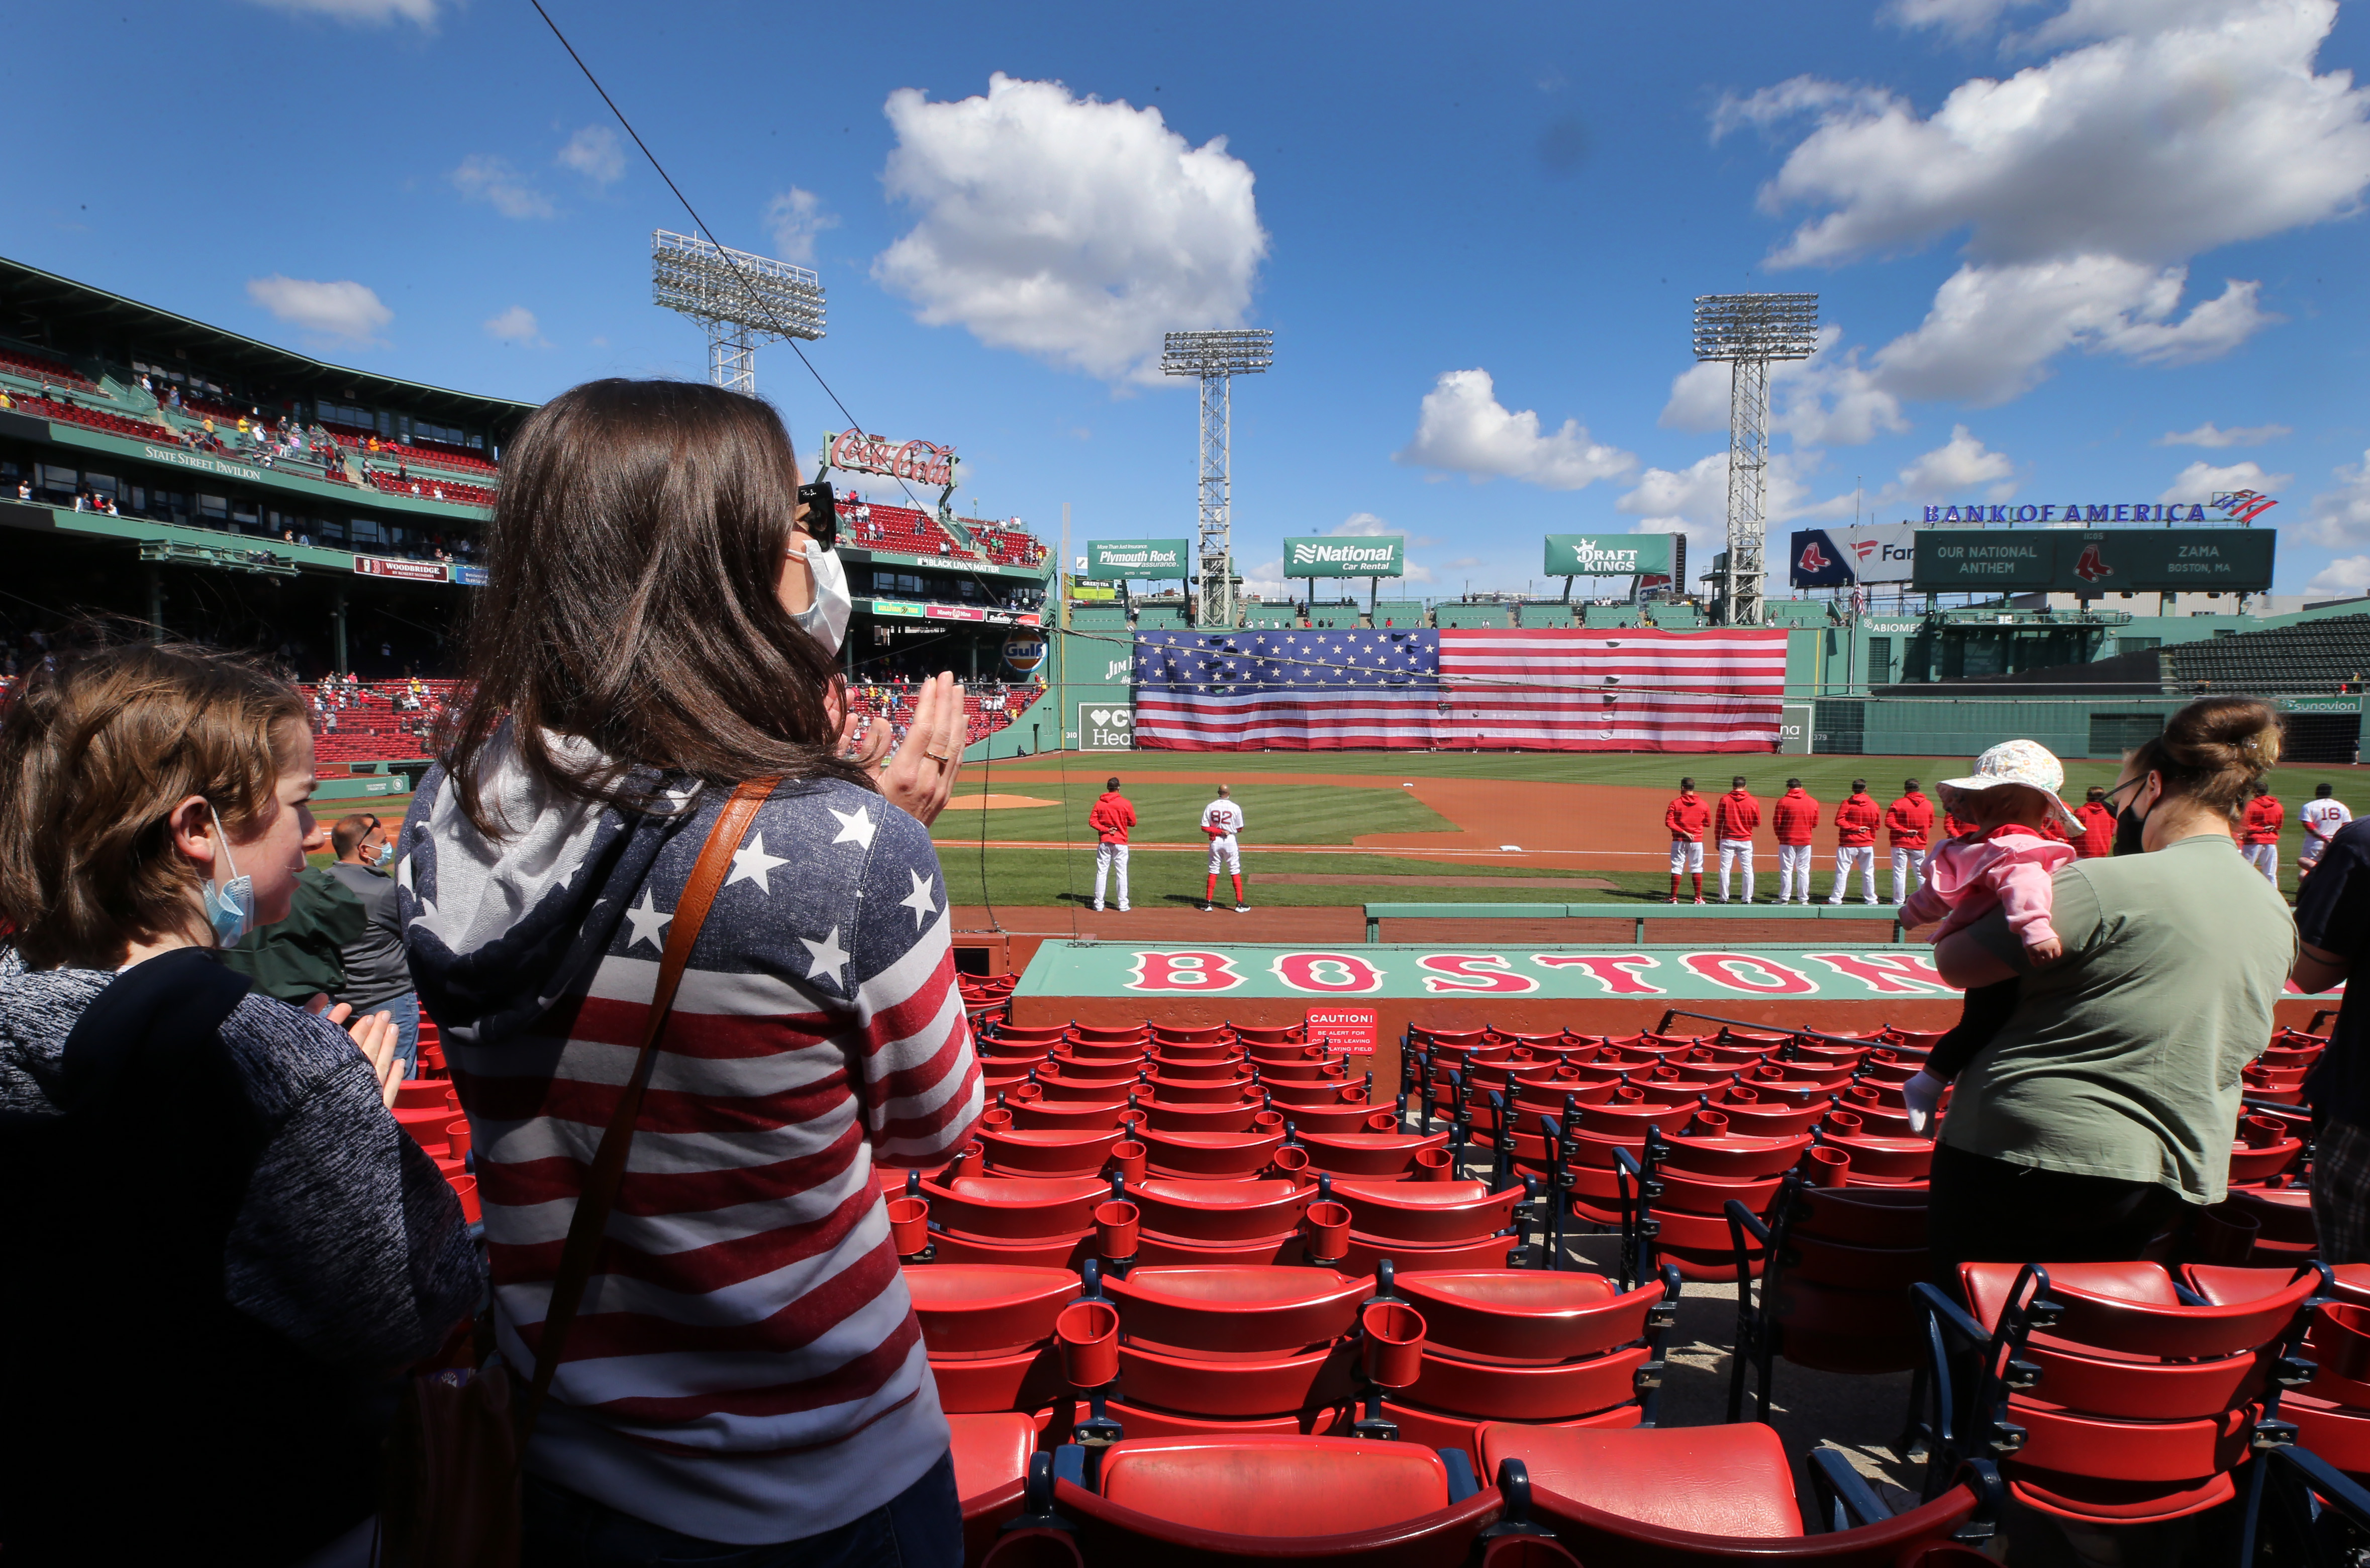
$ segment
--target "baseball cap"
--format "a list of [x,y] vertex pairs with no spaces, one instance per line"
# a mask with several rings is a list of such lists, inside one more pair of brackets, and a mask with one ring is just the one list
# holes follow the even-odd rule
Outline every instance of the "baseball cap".
[[1973,774],[1939,781],[1939,788],[1950,791],[1979,792],[2012,784],[2039,790],[2047,795],[2062,826],[2078,834],[2084,827],[2058,795],[2065,781],[2062,761],[2044,747],[2029,739],[2014,739],[1991,747],[1977,758]]

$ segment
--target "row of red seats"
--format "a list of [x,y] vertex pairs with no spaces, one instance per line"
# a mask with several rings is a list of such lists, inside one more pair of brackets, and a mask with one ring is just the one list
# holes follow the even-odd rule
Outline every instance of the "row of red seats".
[[374,489],[386,493],[459,505],[490,508],[496,493],[491,489],[438,476],[415,475],[407,479],[379,469],[367,469],[364,475]]
[[35,395],[18,395],[12,400],[17,412],[36,417],[66,421],[145,441],[178,444],[176,436],[157,424],[136,420],[102,409],[93,408]]
[[47,382],[95,393],[99,390],[96,383],[74,370],[63,361],[0,346],[0,370],[24,378]]
[[367,429],[325,422],[324,426],[339,446],[352,449],[369,455],[384,455],[404,461],[408,464],[428,464],[490,477],[498,475],[499,466],[482,458],[439,446],[424,446],[397,442]]
[[[1526,1191],[1455,1179],[1443,1132],[1400,1131],[1398,1113],[1368,1104],[1366,1074],[1298,1027],[1012,1027],[1009,982],[968,981],[965,1006],[991,1025],[979,1048],[999,1104],[952,1168],[883,1183],[942,1401],[952,1414],[972,1562],[1168,1562],[1252,1551],[1275,1561],[1457,1561],[1504,1515],[1472,1478],[1527,1451],[1567,1489],[1559,1521],[1596,1561],[1717,1561],[1770,1550],[1803,1529],[1785,1456],[1766,1425],[1663,1435],[1650,1425],[1677,1271],[1628,1287],[1592,1274],[1509,1266]],[[1683,1455],[1717,1455],[1753,1472],[1749,1507],[1646,1484]],[[1980,1511],[1973,1486],[1907,1523],[1863,1515],[1893,1548],[1941,1541]],[[1349,1126],[1306,1132],[1296,1118],[1346,1115]],[[1147,1482],[1168,1466],[1190,1482],[1175,1493]]]

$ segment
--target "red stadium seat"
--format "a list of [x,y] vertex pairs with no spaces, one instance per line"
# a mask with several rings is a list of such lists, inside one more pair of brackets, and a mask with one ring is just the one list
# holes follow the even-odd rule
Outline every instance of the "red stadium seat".
[[1120,1356],[1124,1399],[1110,1402],[1110,1414],[1132,1435],[1323,1431],[1336,1423],[1354,1391],[1355,1346],[1346,1336],[1375,1282],[1320,1268],[1236,1265],[1210,1267],[1140,1266],[1105,1287],[1120,1307],[1122,1330]]
[[[1857,1374],[1905,1370],[1916,1366],[1925,1353],[1916,1309],[1908,1292],[1927,1274],[1927,1194],[1923,1188],[1819,1188],[1794,1180],[1785,1185],[1766,1225],[1741,1204],[1726,1210],[1738,1261],[1739,1340],[1731,1362],[1729,1415],[1741,1417],[1748,1368],[1757,1373],[1756,1415],[1768,1412],[1773,1363],[1778,1357],[1816,1370]],[[1751,1277],[1749,1258],[1757,1253],[1762,1265],[1757,1282]]]
[[[1964,1412],[1935,1447],[1938,1457],[2011,1448],[2001,1466],[2012,1494],[2031,1507],[2096,1525],[2184,1518],[2229,1500],[2238,1492],[2231,1471],[2248,1458],[2251,1436],[2265,1422],[2277,1423],[2282,1383],[2304,1378],[2304,1365],[2286,1359],[2308,1325],[2307,1299],[2327,1283],[2321,1270],[2218,1270],[2207,1278],[2219,1297],[2192,1301],[2159,1265],[2132,1263],[2040,1265],[1968,1264],[1960,1272],[1972,1310],[1964,1313],[1929,1284],[1916,1289],[1939,1338],[1981,1353],[1977,1387],[1954,1391],[1949,1356],[1928,1368],[1937,1408]],[[2025,1435],[2011,1446],[1997,1441],[2002,1422],[2013,1422]]]
[[1065,1268],[940,1262],[904,1270],[943,1409],[952,1412],[1005,1412],[1033,1409],[1062,1397],[1065,1387],[1051,1340],[1054,1317],[1081,1293],[1078,1276]]
[[1527,1483],[1528,1516],[1590,1568],[1712,1568],[1716,1565],[1822,1565],[1825,1568],[1939,1568],[1955,1536],[1970,1528],[1985,1532],[1999,1505],[2000,1485],[1986,1465],[1971,1465],[1956,1484],[1911,1512],[1891,1516],[1837,1449],[1815,1449],[1810,1466],[1826,1533],[1806,1534],[1789,1463],[1773,1431],[1758,1424],[1604,1432],[1493,1424],[1481,1427],[1478,1441],[1487,1471],[1512,1484],[1504,1467],[1513,1460]]

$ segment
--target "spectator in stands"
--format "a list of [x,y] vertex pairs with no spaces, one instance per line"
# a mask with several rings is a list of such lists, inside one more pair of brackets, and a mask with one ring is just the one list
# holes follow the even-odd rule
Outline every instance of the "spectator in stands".
[[1936,817],[1932,803],[1922,792],[1918,780],[1904,779],[1903,795],[1885,809],[1884,821],[1892,852],[1893,903],[1904,904],[1922,886],[1927,857],[1927,847]]
[[1720,902],[1730,902],[1731,865],[1742,870],[1743,903],[1754,902],[1754,880],[1753,836],[1761,819],[1760,803],[1749,792],[1744,775],[1733,776],[1731,791],[1715,803],[1714,813],[1719,851]]
[[[958,1563],[963,1551],[949,1438],[878,1193],[874,1165],[934,1166],[967,1139],[983,1106],[978,1070],[954,984],[947,886],[926,832],[958,774],[963,712],[950,675],[923,687],[913,738],[890,760],[878,725],[846,761],[837,669],[797,618],[810,606],[793,448],[770,406],[709,385],[610,379],[567,391],[529,415],[512,446],[489,540],[489,578],[471,616],[466,702],[398,840],[398,887],[413,975],[446,1041],[472,1121],[493,1267],[496,1340],[523,1379],[546,1352],[558,1374],[523,1461],[527,1560],[550,1566],[708,1561]],[[607,1226],[604,1269],[628,1292],[557,1351],[543,1323],[558,1258],[550,1212],[577,1206],[668,944],[695,929],[681,912],[695,861],[738,785],[765,786],[694,944],[653,1078],[666,1092],[662,1148],[638,1149]],[[721,1254],[767,1261],[719,1273]]]
[[2258,784],[2252,799],[2245,807],[2241,837],[2243,856],[2276,888],[2278,881],[2278,843],[2284,818],[2284,807],[2264,784]]
[[1665,825],[1672,836],[1669,904],[1679,904],[1681,874],[1691,871],[1694,880],[1694,903],[1702,904],[1703,833],[1710,826],[1711,807],[1696,792],[1695,782],[1690,776],[1680,780],[1680,793],[1666,806]]
[[2084,803],[2075,808],[2075,816],[2082,830],[2073,841],[2078,855],[2083,858],[2100,858],[2112,853],[2115,812],[2106,800],[2106,788],[2095,785],[2088,788]]
[[[127,1564],[184,1561],[198,1541],[232,1542],[242,1563],[364,1563],[370,1559],[391,1372],[434,1350],[477,1304],[484,1276],[452,1187],[389,1116],[392,1030],[382,1016],[342,1029],[343,1010],[319,1016],[259,995],[216,961],[213,948],[288,912],[308,830],[314,759],[295,692],[250,664],[196,647],[136,644],[63,658],[13,704],[0,731],[0,912],[11,933],[0,977],[0,1154],[9,1196],[1,1218],[0,1507],[11,1562]],[[156,1461],[126,1468],[127,1422]]]
[[1785,794],[1774,804],[1772,815],[1779,852],[1780,905],[1795,900],[1798,888],[1801,904],[1812,903],[1812,834],[1820,824],[1820,804],[1806,794],[1800,778],[1789,778]]
[[1119,912],[1130,911],[1128,874],[1129,833],[1137,821],[1133,806],[1121,793],[1121,780],[1115,776],[1107,780],[1107,788],[1089,813],[1089,824],[1099,834],[1095,893],[1092,907],[1099,912],[1104,910],[1107,874],[1116,869],[1117,906]]
[[342,949],[343,987],[332,998],[358,1011],[388,1013],[397,1032],[397,1052],[407,1078],[418,1076],[420,1002],[408,972],[397,913],[395,884],[387,871],[393,857],[392,833],[375,814],[352,814],[339,820],[329,836],[336,860],[325,871],[361,902],[366,928]]
[[2212,696],[2191,703],[2128,758],[2107,799],[2120,802],[2114,858],[2077,861],[2055,873],[2051,920],[2065,951],[2054,962],[2036,963],[2001,910],[1937,944],[1935,964],[1949,983],[1964,988],[2019,979],[2018,1006],[1990,1044],[1960,1076],[1934,1158],[1929,1223],[1933,1277],[1954,1289],[1961,1261],[2126,1261],[2198,1207],[2223,1199],[2244,1065],[2262,1050],[2275,1028],[2273,1008],[2297,954],[2295,930],[2282,901],[2238,855],[2235,837],[2246,798],[2280,753],[2279,716],[2264,703]]
[[1876,831],[1882,822],[1882,813],[1866,792],[1866,780],[1855,779],[1846,800],[1837,806],[1835,819],[1838,840],[1835,881],[1829,904],[1841,905],[1851,871],[1856,868],[1860,872],[1864,905],[1878,904],[1873,849]]
[[2323,784],[2303,812],[2313,859],[2308,876],[2301,851],[2295,917],[2299,948],[2292,978],[2298,990],[2316,994],[2346,982],[2329,1047],[2306,1082],[2305,1092],[2315,1116],[2312,1200],[2318,1255],[2332,1265],[2370,1263],[2370,1053],[2364,1023],[2370,1008],[2353,1009],[2349,972],[2370,944],[2370,822],[2334,821],[2324,842],[2315,845],[2313,807],[2329,803],[2330,785]]
[[2305,834],[2297,854],[2297,873],[2300,883],[2312,873],[2338,830],[2353,819],[2349,807],[2333,796],[2333,785],[2325,782],[2317,784],[2314,797],[2300,809],[2299,817]]

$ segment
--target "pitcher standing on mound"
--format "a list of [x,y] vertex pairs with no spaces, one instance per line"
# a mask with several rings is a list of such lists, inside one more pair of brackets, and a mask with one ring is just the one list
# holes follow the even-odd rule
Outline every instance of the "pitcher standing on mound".
[[1220,784],[1215,798],[1206,806],[1201,818],[1201,829],[1210,839],[1210,857],[1204,898],[1199,907],[1204,913],[1213,910],[1218,875],[1222,864],[1231,876],[1236,898],[1235,912],[1248,912],[1248,907],[1244,898],[1237,837],[1246,820],[1240,807],[1230,798],[1230,786]]

